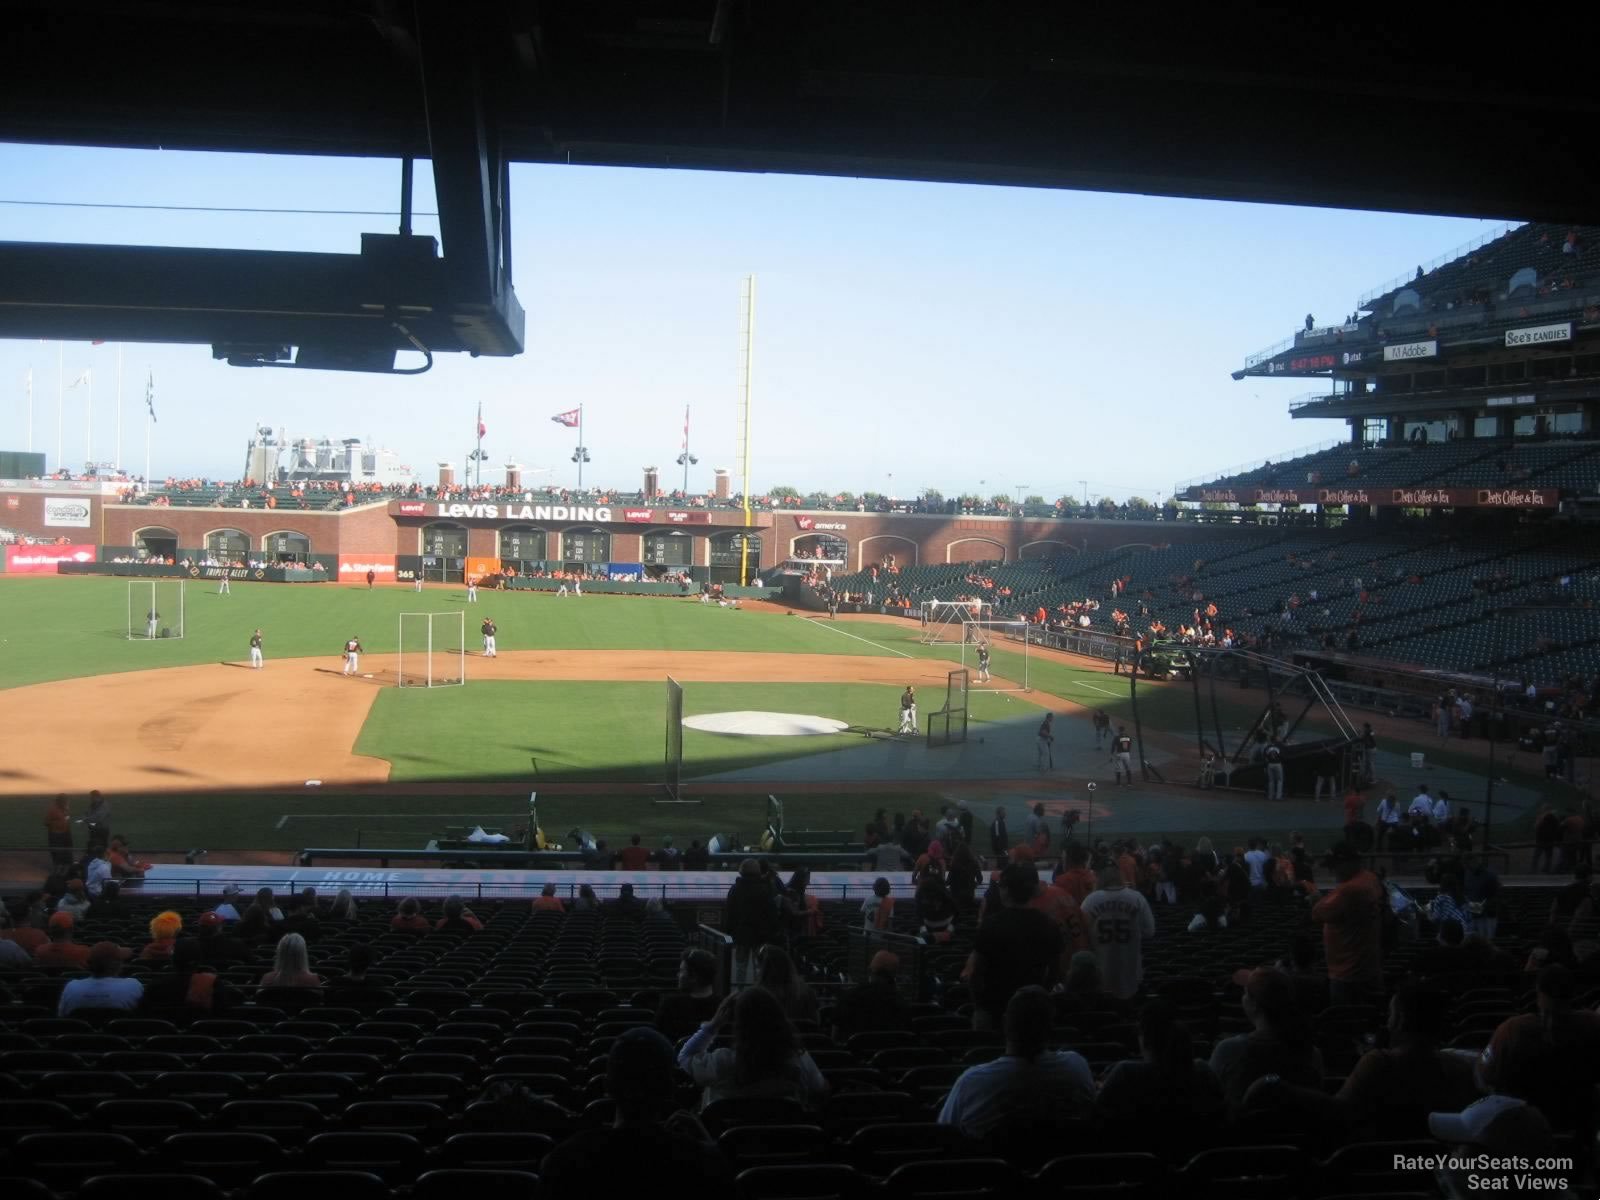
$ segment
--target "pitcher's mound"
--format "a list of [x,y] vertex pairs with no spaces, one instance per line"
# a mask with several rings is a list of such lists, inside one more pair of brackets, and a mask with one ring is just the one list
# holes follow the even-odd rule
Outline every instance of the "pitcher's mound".
[[813,715],[757,711],[731,711],[683,718],[683,726],[701,731],[721,734],[755,736],[800,736],[833,734],[845,731],[848,727],[847,722]]

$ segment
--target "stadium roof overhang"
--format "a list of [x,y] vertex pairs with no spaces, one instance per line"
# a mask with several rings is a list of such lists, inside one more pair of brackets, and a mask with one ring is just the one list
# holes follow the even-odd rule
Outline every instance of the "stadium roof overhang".
[[[378,366],[406,347],[513,355],[523,347],[522,315],[512,291],[507,166],[514,162],[772,171],[1140,192],[1237,200],[1576,221],[1599,216],[1588,137],[1600,105],[1585,64],[1562,65],[1565,45],[1581,58],[1585,41],[1527,28],[1533,70],[1516,71],[1518,30],[1387,11],[1380,32],[1342,11],[1299,7],[1231,26],[1225,19],[1128,22],[1122,10],[1040,3],[983,6],[952,0],[546,0],[475,4],[392,0],[15,0],[7,6],[9,57],[0,85],[0,141],[429,159],[434,170],[443,255],[415,243],[316,264],[297,291],[292,264],[237,255],[230,285],[183,256],[141,260],[151,290],[141,295],[121,247],[0,253],[0,336],[101,335],[234,346],[241,361],[272,361],[292,342],[316,365]],[[331,294],[315,286],[325,271],[336,277]],[[273,305],[253,305],[258,283]]]

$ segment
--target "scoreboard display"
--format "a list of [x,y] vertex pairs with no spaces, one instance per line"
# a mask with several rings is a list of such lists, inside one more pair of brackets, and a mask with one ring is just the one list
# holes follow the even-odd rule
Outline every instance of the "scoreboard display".
[[570,562],[597,563],[610,562],[610,535],[603,531],[590,530],[570,532],[563,535],[563,558]]
[[692,566],[692,538],[688,536],[662,533],[648,535],[643,538],[643,561],[655,565],[678,566]]

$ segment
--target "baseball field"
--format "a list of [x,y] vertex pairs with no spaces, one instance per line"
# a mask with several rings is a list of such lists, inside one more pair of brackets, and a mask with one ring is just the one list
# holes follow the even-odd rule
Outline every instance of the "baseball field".
[[[1261,812],[1255,798],[1185,795],[1196,807],[1176,817],[1171,794],[1106,789],[1112,775],[1088,722],[1095,707],[1127,720],[1128,684],[1103,665],[1033,648],[1024,669],[1021,655],[997,641],[991,686],[972,686],[968,741],[931,749],[922,737],[893,738],[902,688],[916,687],[923,718],[940,707],[961,647],[921,645],[917,623],[889,618],[817,619],[765,602],[734,610],[677,599],[484,592],[470,605],[461,587],[235,584],[226,596],[212,582],[190,581],[184,590],[182,638],[131,639],[127,580],[91,577],[0,579],[0,724],[12,749],[0,767],[0,846],[39,843],[40,797],[100,788],[115,798],[117,824],[148,848],[259,851],[356,844],[419,847],[449,826],[518,824],[535,789],[545,830],[558,839],[571,828],[685,837],[715,829],[755,838],[769,791],[784,795],[789,828],[858,829],[876,809],[929,808],[954,797],[987,812],[996,804],[1074,806],[1129,830],[1241,832],[1301,826],[1327,810]],[[683,792],[694,806],[657,805],[665,770],[668,675],[683,685],[686,718],[757,711],[843,723],[841,731],[793,736],[683,731]],[[1192,774],[1192,700],[1187,685],[1139,684],[1147,756],[1177,778]],[[466,677],[464,686],[396,687],[401,670],[414,679],[420,660],[415,644],[399,655],[401,613],[434,613],[434,678]],[[1045,710],[1057,713],[1054,766],[1038,764],[1035,732]],[[498,656],[483,657],[478,625],[488,616],[498,625]],[[345,675],[342,647],[352,637],[364,648],[357,673]],[[134,632],[142,634],[149,584],[132,599]],[[158,593],[163,628],[174,628],[175,592]],[[250,669],[248,640],[260,628],[266,665]],[[1251,707],[1243,697],[1223,717],[1245,722]]]

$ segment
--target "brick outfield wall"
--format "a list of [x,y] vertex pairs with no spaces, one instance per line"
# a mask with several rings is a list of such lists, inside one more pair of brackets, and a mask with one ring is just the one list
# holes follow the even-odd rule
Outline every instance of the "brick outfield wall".
[[[72,543],[99,543],[104,498],[95,493],[65,493],[26,491],[13,492],[7,491],[0,502],[0,528],[12,530],[31,536],[52,540],[62,536]],[[89,507],[89,524],[85,526],[58,526],[45,524],[45,500],[61,503],[82,503]]]
[[[756,532],[762,537],[761,569],[770,570],[790,556],[797,542],[822,534],[843,538],[849,546],[849,569],[856,569],[893,554],[900,565],[1043,557],[1085,550],[1183,543],[1227,537],[1227,527],[1151,521],[1040,520],[934,515],[784,512],[755,514]],[[239,529],[259,548],[265,535],[286,530],[308,535],[312,554],[419,554],[419,531],[433,520],[399,515],[382,505],[332,512],[107,505],[94,529],[83,531],[86,539],[110,546],[132,546],[137,530],[154,525],[174,530],[182,548],[200,548],[207,533],[220,528]],[[611,562],[640,562],[644,535],[668,531],[694,538],[693,564],[703,567],[709,562],[709,538],[743,527],[737,512],[706,512],[707,522],[678,526],[612,523],[598,526],[611,534]],[[468,520],[446,522],[468,529],[468,555],[494,558],[498,552],[497,530],[509,521]],[[518,521],[557,536],[566,530],[596,528],[594,523]],[[548,557],[559,558],[559,542],[553,536]]]

